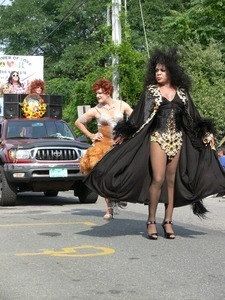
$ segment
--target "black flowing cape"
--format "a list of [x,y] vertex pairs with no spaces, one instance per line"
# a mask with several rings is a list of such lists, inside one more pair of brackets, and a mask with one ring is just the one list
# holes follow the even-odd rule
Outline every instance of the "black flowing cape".
[[[147,204],[149,201],[149,188],[151,181],[151,169],[149,153],[149,148],[152,119],[145,126],[131,137],[120,145],[114,147],[98,162],[92,171],[88,174],[84,180],[85,184],[92,190],[96,192],[103,197],[107,197],[111,200],[116,201],[125,201],[135,203],[142,203]],[[177,207],[196,203],[207,196],[225,191],[225,173],[219,162],[216,151],[211,149],[210,145],[205,146],[202,141],[203,136],[208,129],[199,114],[189,94],[185,93],[185,111],[182,117],[182,126],[183,140],[180,157],[176,173],[174,197],[174,206]],[[128,120],[138,127],[144,124],[147,115],[149,116],[154,110],[154,97],[147,92],[145,92]],[[167,202],[167,191],[165,181],[159,202]]]

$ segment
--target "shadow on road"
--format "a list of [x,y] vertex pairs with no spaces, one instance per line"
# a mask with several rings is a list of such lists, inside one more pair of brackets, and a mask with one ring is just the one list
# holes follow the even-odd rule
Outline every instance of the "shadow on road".
[[[100,225],[96,226],[89,227],[90,229],[80,232],[76,232],[76,234],[84,235],[88,236],[105,237],[121,236],[130,235],[138,235],[142,234],[143,237],[147,238],[146,229],[146,221],[138,220],[136,215],[135,219],[130,219],[131,215],[130,217],[129,211],[128,214],[129,219],[125,217],[115,213],[114,219],[107,221],[102,221],[105,223]],[[189,238],[196,238],[200,235],[204,235],[207,233],[202,231],[200,227],[193,230],[189,228],[185,228],[182,224],[175,224],[173,228],[176,235],[180,237]],[[89,209],[80,209],[78,210],[70,210],[71,214],[76,215],[89,216],[93,216],[103,218],[103,212],[98,210],[91,210],[91,214]],[[162,221],[158,220],[157,229],[159,236],[163,238],[163,230],[161,225]]]
[[19,193],[17,197],[17,199],[16,206],[39,205],[41,206],[54,205],[60,206],[72,204],[80,204],[78,198],[74,197],[64,197],[60,195],[56,197],[47,197],[42,193]]

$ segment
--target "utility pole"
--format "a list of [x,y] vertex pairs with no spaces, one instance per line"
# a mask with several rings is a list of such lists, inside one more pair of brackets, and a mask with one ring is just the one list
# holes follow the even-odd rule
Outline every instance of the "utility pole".
[[[112,0],[112,39],[115,45],[118,46],[120,43],[121,45],[121,27],[120,18],[121,4],[121,0]],[[113,55],[112,59],[112,63],[113,71],[112,81],[114,89],[113,95],[113,99],[119,99],[119,85],[118,83],[119,73],[117,69],[118,61],[119,61],[118,57],[114,57]]]

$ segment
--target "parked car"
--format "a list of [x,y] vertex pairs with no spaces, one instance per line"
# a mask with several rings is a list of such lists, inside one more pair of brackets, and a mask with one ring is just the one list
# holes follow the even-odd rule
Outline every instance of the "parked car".
[[78,197],[81,203],[96,203],[98,195],[87,188],[83,183],[83,174],[79,172],[80,160],[89,146],[88,142],[83,142],[78,139],[69,125],[61,119],[51,118],[41,118],[37,119],[21,118],[7,118],[3,117],[0,121],[0,133],[1,137],[0,150],[0,205],[3,206],[15,205],[18,193],[26,191],[39,192],[43,192],[45,196],[57,196],[59,191],[74,190],[74,195]]

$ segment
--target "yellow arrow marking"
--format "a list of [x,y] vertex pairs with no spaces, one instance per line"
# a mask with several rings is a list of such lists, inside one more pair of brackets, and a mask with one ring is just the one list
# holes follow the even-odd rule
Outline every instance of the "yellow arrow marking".
[[31,256],[44,255],[57,256],[64,257],[68,256],[73,257],[84,257],[97,256],[114,254],[115,250],[111,248],[102,247],[98,247],[90,245],[82,245],[80,246],[74,247],[64,248],[63,247],[61,251],[47,250],[48,249],[42,251],[44,252],[36,253],[20,253],[15,255],[20,256]]

